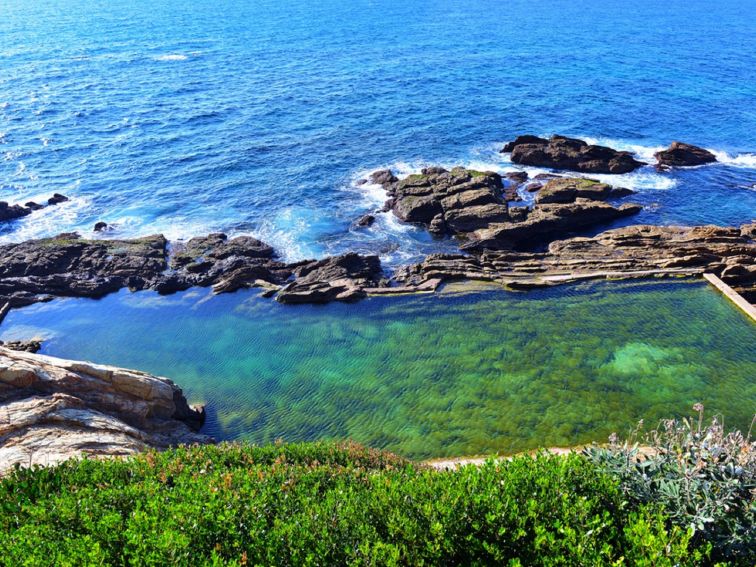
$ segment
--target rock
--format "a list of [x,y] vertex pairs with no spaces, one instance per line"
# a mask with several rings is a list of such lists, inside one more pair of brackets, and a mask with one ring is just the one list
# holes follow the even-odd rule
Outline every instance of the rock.
[[33,211],[39,210],[44,208],[44,205],[39,204],[33,201],[28,201],[30,202],[25,203],[25,207]]
[[108,224],[102,221],[98,221],[94,226],[94,231],[96,232],[100,232],[104,231],[108,229]]
[[675,167],[686,166],[694,166],[717,162],[716,157],[712,153],[705,149],[692,145],[675,141],[670,146],[668,149],[655,153],[656,158],[659,166],[671,166]]
[[27,466],[34,464],[51,465],[73,457],[127,455],[153,447],[161,449],[180,444],[213,442],[212,438],[196,433],[204,419],[204,411],[189,406],[180,389],[170,380],[135,371],[14,351],[0,347],[0,414],[6,417],[0,421],[0,474],[16,464]]
[[581,140],[556,135],[547,140],[533,136],[521,136],[514,141],[506,145],[502,151],[511,152],[511,160],[515,163],[534,166],[569,170],[590,173],[610,173],[617,174],[630,172],[646,164],[634,159],[629,152],[622,152],[604,146],[590,145]]
[[38,339],[29,339],[31,340],[0,341],[0,346],[10,350],[34,353],[38,352],[41,349],[42,341]]
[[397,270],[393,279],[395,284],[410,289],[430,280],[474,280],[504,283],[513,288],[550,285],[591,277],[649,277],[653,275],[693,275],[711,271],[731,285],[748,300],[756,299],[756,243],[752,235],[756,225],[745,225],[739,228],[726,228],[710,226],[687,227],[636,225],[605,231],[592,238],[579,237],[551,242],[546,252],[525,252],[509,250],[482,250],[473,255],[437,254],[429,256],[419,264],[403,267]]
[[513,183],[518,185],[523,183],[527,181],[529,177],[528,173],[524,171],[517,171],[513,172],[506,172],[505,177]]
[[522,135],[517,137],[514,141],[507,143],[499,153],[509,153],[513,151],[515,147],[519,145],[530,144],[547,144],[549,140],[532,135]]
[[378,256],[361,256],[352,252],[344,255],[306,263],[294,268],[295,279],[281,289],[276,298],[280,303],[321,303],[335,300],[340,301],[351,301],[365,297],[364,288],[381,287],[383,274]]
[[559,178],[548,181],[537,194],[535,202],[539,204],[554,203],[573,203],[577,199],[604,200],[626,196],[634,192],[624,188],[615,188],[610,185],[595,180],[582,178]]
[[10,205],[4,201],[0,201],[0,222],[4,222],[17,219],[31,214],[32,210],[29,208],[18,205]]
[[572,203],[564,204],[539,204],[530,211],[525,219],[519,222],[494,223],[483,229],[477,230],[462,248],[468,251],[513,249],[528,247],[573,233],[581,229],[608,222],[638,213],[641,209],[639,205],[629,204],[615,207],[605,202],[580,199]]
[[363,228],[372,226],[376,222],[376,217],[371,214],[366,214],[361,217],[354,222],[354,226],[357,227]]
[[382,185],[393,183],[399,180],[396,177],[390,169],[383,169],[372,173],[369,177],[370,183]]
[[494,172],[481,172],[458,167],[449,171],[440,167],[430,167],[422,170],[421,174],[414,174],[387,187],[392,200],[391,209],[395,215],[403,221],[421,224],[427,227],[433,226],[432,232],[437,235],[442,235],[441,229],[456,234],[473,231],[491,222],[507,219],[507,207],[503,192],[504,186],[501,176]]
[[48,199],[48,204],[50,205],[54,205],[59,204],[63,202],[69,201],[69,198],[61,194],[57,193],[55,193],[52,197]]
[[428,229],[431,234],[435,236],[440,237],[446,234],[449,230],[445,220],[443,214],[438,214],[433,218],[429,224]]
[[360,179],[355,182],[356,187],[357,186],[361,186],[364,185],[368,183],[367,179]]

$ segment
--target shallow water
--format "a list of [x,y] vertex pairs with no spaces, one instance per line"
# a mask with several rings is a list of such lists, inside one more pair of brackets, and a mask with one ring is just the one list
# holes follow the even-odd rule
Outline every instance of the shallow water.
[[497,151],[505,140],[524,132],[590,137],[651,157],[653,150],[677,138],[717,150],[724,164],[661,175],[649,168],[613,180],[642,191],[635,199],[646,207],[640,215],[621,222],[739,224],[755,217],[756,204],[756,1],[653,0],[588,2],[461,0],[318,1],[270,0],[199,3],[180,1],[3,0],[0,4],[0,199],[21,202],[63,192],[73,200],[0,228],[0,240],[14,241],[76,229],[89,234],[96,220],[116,225],[114,236],[132,236],[161,231],[172,237],[187,237],[216,230],[254,234],[272,243],[288,261],[346,251],[379,251],[387,263],[405,262],[431,251],[455,247],[384,215],[368,230],[350,231],[350,222],[378,205],[384,197],[376,188],[354,187],[353,182],[370,169],[388,165],[407,172],[430,162],[506,170],[512,167]]
[[257,443],[346,437],[413,457],[456,456],[605,440],[611,432],[626,433],[640,418],[653,425],[662,417],[691,415],[693,403],[704,402],[708,414],[723,413],[729,426],[747,428],[756,407],[756,326],[711,287],[699,282],[660,282],[594,283],[518,293],[495,289],[464,293],[370,299],[353,305],[286,306],[256,296],[256,291],[217,296],[197,289],[166,298],[149,292],[115,294],[100,300],[68,299],[12,311],[1,328],[0,339],[46,336],[43,353],[136,368],[170,377],[185,389],[191,401],[209,403],[208,433],[224,439],[243,438]]

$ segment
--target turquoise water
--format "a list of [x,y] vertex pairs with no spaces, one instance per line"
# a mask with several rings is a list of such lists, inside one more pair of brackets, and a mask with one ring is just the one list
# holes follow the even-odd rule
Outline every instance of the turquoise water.
[[700,282],[593,283],[517,294],[497,289],[463,293],[371,299],[356,304],[317,306],[284,306],[249,291],[215,297],[200,289],[164,298],[150,292],[113,294],[101,300],[65,299],[12,311],[1,328],[0,339],[45,336],[44,353],[136,368],[170,377],[183,387],[191,401],[208,403],[207,432],[223,439],[243,438],[258,443],[344,437],[413,457],[455,456],[602,441],[612,432],[625,433],[641,418],[653,426],[662,417],[691,415],[693,403],[704,402],[708,413],[723,413],[729,426],[747,428],[756,407],[756,326],[713,289]]
[[350,222],[383,201],[381,192],[352,183],[368,170],[386,165],[407,172],[430,162],[507,170],[513,167],[496,150],[518,133],[560,133],[597,139],[650,157],[654,149],[678,138],[716,150],[723,164],[659,175],[651,167],[616,179],[616,183],[638,189],[644,212],[621,222],[737,224],[752,219],[756,205],[756,139],[756,1],[653,0],[619,1],[372,0],[300,2],[295,0],[187,1],[0,0],[0,200],[24,201],[62,192],[73,200],[0,228],[0,240],[14,241],[76,229],[89,233],[99,219],[117,225],[116,237],[163,231],[171,237],[188,237],[214,230],[255,234],[277,247],[289,260],[349,251],[379,251],[385,261],[395,263],[454,246],[382,215],[371,230],[349,230]]

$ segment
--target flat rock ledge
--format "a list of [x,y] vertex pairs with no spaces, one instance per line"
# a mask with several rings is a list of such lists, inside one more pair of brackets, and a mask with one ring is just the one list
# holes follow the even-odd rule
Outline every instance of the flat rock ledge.
[[214,442],[210,437],[197,433],[204,419],[204,411],[189,406],[180,388],[170,380],[135,371],[83,362],[66,360],[0,347],[0,475],[15,466],[52,465],[73,457],[92,456],[123,456],[153,448],[162,449],[176,445]]
[[401,268],[394,275],[393,282],[407,290],[427,286],[429,282],[446,282],[463,280],[493,282],[514,289],[541,287],[594,278],[623,278],[665,276],[700,276],[704,273],[714,273],[752,304],[756,301],[756,222],[738,227],[697,226],[691,227],[636,225],[606,231],[592,238],[579,237],[551,242],[546,252],[531,253],[512,250],[488,251],[473,255],[451,254],[436,254],[428,256],[423,262]]

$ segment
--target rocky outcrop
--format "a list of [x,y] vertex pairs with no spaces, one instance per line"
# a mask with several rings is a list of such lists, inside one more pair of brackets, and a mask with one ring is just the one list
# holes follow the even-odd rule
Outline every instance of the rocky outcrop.
[[[421,173],[410,175],[401,180],[389,181],[382,184],[389,197],[388,205],[395,215],[403,221],[424,225],[433,233],[440,236],[445,234],[456,235],[473,231],[492,222],[508,220],[507,205],[503,195],[504,187],[501,176],[493,172],[481,172],[458,167],[449,171],[440,167],[424,168]],[[379,172],[381,178],[392,179],[383,172]]]
[[31,339],[27,340],[0,341],[0,346],[10,350],[34,353],[38,352],[41,348],[42,344],[42,340],[38,339]]
[[[393,213],[402,220],[424,225],[434,235],[452,235],[460,239],[463,248],[470,251],[489,249],[504,249],[528,246],[573,234],[579,230],[637,213],[642,208],[631,204],[616,206],[604,201],[632,194],[629,189],[617,188],[590,179],[547,176],[540,177],[535,206],[531,209],[524,207],[509,208],[501,176],[493,172],[478,172],[459,167],[449,170],[435,166],[400,180],[383,184],[390,198],[388,202]],[[517,174],[515,178],[520,184],[527,179],[527,175]],[[392,178],[385,172],[380,172],[382,178]]]
[[127,455],[153,447],[164,448],[180,444],[212,442],[210,438],[197,432],[204,418],[203,410],[189,407],[180,389],[170,380],[135,371],[14,351],[0,347],[0,474],[14,465],[53,464],[75,456],[104,456]]
[[[14,205],[10,205],[4,201],[0,201],[0,222],[4,222],[17,219],[29,215],[34,211],[45,208],[45,206],[32,201],[28,202],[23,206],[18,204]],[[56,193],[52,197],[48,199],[48,205],[54,205],[70,200],[66,196]]]
[[654,154],[657,160],[659,166],[670,166],[674,167],[689,166],[696,166],[715,162],[717,161],[715,155],[707,150],[693,145],[675,141],[671,144],[669,148]]
[[222,234],[214,234],[174,245],[170,254],[167,240],[161,235],[129,240],[86,240],[73,233],[50,238],[0,246],[0,306],[6,302],[15,307],[62,296],[98,298],[123,288],[134,290],[153,289],[163,293],[170,293],[194,286],[212,286],[219,293],[262,284],[282,285],[292,273],[286,266],[276,260],[273,248],[251,237],[228,238]]
[[517,138],[502,149],[502,153],[511,153],[511,161],[518,164],[568,170],[589,173],[607,173],[618,174],[630,172],[646,164],[637,160],[628,152],[618,151],[608,147],[589,144],[582,140],[556,135],[546,139],[530,135],[525,135]]
[[513,251],[488,251],[474,255],[437,254],[429,256],[421,263],[399,269],[394,276],[394,284],[407,288],[424,285],[430,281],[474,280],[497,282],[516,289],[557,284],[586,278],[603,277],[648,277],[654,275],[697,275],[707,272],[714,273],[751,302],[756,301],[756,224],[749,224],[738,228],[727,228],[712,226],[682,227],[663,227],[644,225],[629,226],[604,232],[592,238],[580,237],[552,242],[546,252],[533,253]]
[[527,210],[523,219],[517,222],[495,223],[472,234],[468,241],[463,244],[462,248],[468,251],[500,250],[530,248],[537,244],[554,240],[574,233],[580,230],[636,214],[642,209],[638,204],[624,204],[618,207],[605,202],[586,199],[577,199],[573,202],[565,204],[538,204],[531,210]]
[[331,301],[353,301],[366,297],[365,288],[375,288],[387,286],[378,256],[363,256],[353,253],[349,253],[342,256],[332,257],[323,260],[304,262],[294,268],[295,279],[280,290],[276,298],[280,303],[323,303]]
[[[385,179],[383,186],[389,196],[389,208],[401,220],[426,226],[435,236],[452,235],[463,241],[463,247],[469,250],[498,249],[526,246],[564,236],[585,228],[637,213],[641,207],[628,204],[617,207],[603,201],[630,195],[632,191],[588,179],[553,176],[537,176],[538,184],[530,189],[538,192],[533,210],[522,207],[513,208],[514,214],[510,211],[502,177],[494,172],[480,172],[459,167],[449,170],[432,166],[398,181],[388,169],[377,172],[376,178]],[[508,176],[508,183],[521,184],[528,179],[527,173],[515,172]]]

